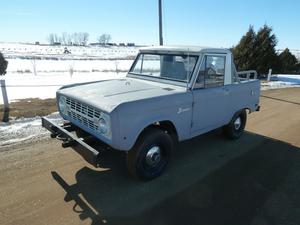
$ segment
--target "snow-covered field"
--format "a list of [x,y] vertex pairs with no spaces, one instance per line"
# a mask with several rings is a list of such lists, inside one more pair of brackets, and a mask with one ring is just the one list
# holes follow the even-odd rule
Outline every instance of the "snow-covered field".
[[[16,74],[8,74],[5,78],[7,94],[10,102],[17,101],[18,99],[35,98],[45,99],[50,98],[55,98],[56,91],[62,86],[69,84],[85,82],[117,78],[121,77],[125,75],[124,73],[102,72],[98,72],[96,73],[87,74],[81,73],[74,73],[72,77],[66,73],[43,74],[36,76],[29,74],[22,74],[24,75]],[[0,104],[3,104],[3,99],[0,91]]]
[[80,46],[69,46],[65,48],[72,53],[70,54],[64,54],[65,46],[59,46],[37,45],[28,44],[8,43],[0,43],[0,50],[7,58],[34,59],[53,59],[68,60],[66,59],[75,60],[80,60],[113,59],[133,59],[137,52],[138,47],[125,47],[111,46],[107,47],[99,46],[86,46],[88,47]]
[[133,60],[123,59],[99,60],[39,60],[17,59],[8,59],[8,64],[7,73],[12,74],[27,75],[25,74],[41,75],[49,73],[66,73],[70,74],[70,71],[73,71],[75,73],[85,73],[106,72],[127,71]]
[[[75,83],[94,81],[98,80],[111,79],[124,76],[129,69],[136,54],[139,48],[133,47],[67,47],[71,54],[64,54],[64,46],[46,46],[4,43],[0,43],[0,50],[8,60],[7,74],[0,79],[4,79],[6,84],[8,97],[10,102],[18,99],[31,98],[54,98],[56,90],[63,85]],[[0,93],[0,104],[4,103]]]
[[277,75],[272,75],[271,80],[270,82],[262,82],[261,84],[262,86],[262,90],[276,89],[280,88],[299,87],[300,87],[300,75],[286,75],[281,74]]

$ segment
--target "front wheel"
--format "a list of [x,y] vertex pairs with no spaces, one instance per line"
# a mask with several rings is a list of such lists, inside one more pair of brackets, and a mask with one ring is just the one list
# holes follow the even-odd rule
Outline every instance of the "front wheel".
[[223,127],[223,132],[226,137],[230,139],[237,139],[241,137],[244,131],[244,130],[246,123],[247,117],[246,110],[241,110],[241,111],[235,114],[232,119],[230,123]]
[[159,176],[164,170],[168,163],[173,146],[173,141],[169,134],[157,128],[151,128],[143,134],[138,140],[134,147],[128,152],[127,157],[127,164],[130,174],[139,179],[144,180],[150,180],[155,178]]

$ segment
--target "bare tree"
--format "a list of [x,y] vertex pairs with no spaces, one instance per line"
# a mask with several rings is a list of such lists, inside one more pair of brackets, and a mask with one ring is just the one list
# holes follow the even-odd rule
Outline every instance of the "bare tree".
[[62,37],[61,37],[58,35],[54,33],[52,33],[48,36],[47,40],[48,38],[49,44],[51,44],[52,45],[56,43],[61,43],[62,41]]
[[67,45],[73,45],[73,41],[72,43],[73,37],[72,36],[74,35],[71,34],[67,34]]
[[61,43],[64,45],[68,45],[68,33],[64,32],[63,32],[61,36]]
[[54,34],[54,43],[60,43],[61,42],[61,38],[56,34]]
[[53,45],[54,43],[54,34],[52,33],[48,36],[47,40],[48,39],[50,45]]
[[97,39],[99,43],[99,44],[104,45],[105,45],[106,39],[105,40],[105,36],[103,33],[102,35],[97,38]]
[[80,32],[78,33],[77,34],[77,44],[80,45],[85,46],[87,41],[88,40],[84,40],[86,39],[85,34],[86,33]]
[[106,34],[106,40],[108,44],[110,42],[112,38],[110,34]]
[[77,38],[78,40],[77,36],[77,32],[75,32],[71,34],[72,41],[72,45],[78,45],[78,41]]
[[85,32],[81,35],[83,35],[82,38],[82,43],[85,47],[86,46],[89,38],[89,34]]
[[53,45],[56,43],[60,43],[64,45],[80,45],[84,46],[87,45],[89,37],[89,34],[86,32],[80,32],[68,33],[64,32],[60,35],[62,36],[55,34],[51,33],[48,38],[49,43],[52,45]]
[[107,45],[111,39],[111,35],[109,34],[103,34],[98,37],[98,42],[102,45]]

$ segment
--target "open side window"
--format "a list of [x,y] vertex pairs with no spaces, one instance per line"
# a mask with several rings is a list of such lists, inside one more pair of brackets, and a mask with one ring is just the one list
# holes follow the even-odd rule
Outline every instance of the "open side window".
[[201,65],[195,85],[195,88],[210,88],[222,86],[224,85],[225,69],[226,56],[210,55],[205,55]]

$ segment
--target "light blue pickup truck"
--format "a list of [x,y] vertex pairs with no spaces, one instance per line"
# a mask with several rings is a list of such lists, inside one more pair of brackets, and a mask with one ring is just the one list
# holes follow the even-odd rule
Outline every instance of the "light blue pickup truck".
[[66,122],[60,126],[46,118],[42,118],[42,125],[52,132],[51,137],[55,137],[63,141],[63,147],[72,147],[78,152],[89,162],[96,166],[99,164],[101,149],[92,147],[91,140],[98,142],[102,147],[115,149],[127,152],[127,163],[129,171],[133,176],[143,180],[150,180],[160,175],[166,167],[171,153],[174,149],[175,143],[192,138],[222,126],[226,138],[237,139],[242,135],[245,128],[247,113],[259,111],[260,81],[256,79],[257,73],[253,71],[237,72],[233,60],[232,54],[228,49],[191,47],[159,47],[141,48],[134,62],[125,78],[65,86],[57,91],[57,103],[60,114]]

